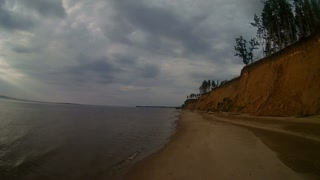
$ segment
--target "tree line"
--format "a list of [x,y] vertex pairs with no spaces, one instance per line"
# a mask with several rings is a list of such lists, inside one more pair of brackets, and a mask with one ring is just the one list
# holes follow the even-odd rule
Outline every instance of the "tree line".
[[234,47],[237,53],[234,55],[240,57],[246,65],[253,62],[253,50],[258,49],[258,45],[262,48],[264,56],[270,55],[280,50],[302,38],[310,35],[319,27],[320,21],[320,0],[267,0],[262,2],[264,6],[260,15],[255,14],[253,20],[250,24],[257,29],[256,37],[251,39],[248,41],[241,36],[235,39],[236,43]]
[[206,93],[209,92],[215,88],[220,86],[228,82],[227,80],[222,80],[224,81],[219,82],[219,80],[204,80],[201,84],[199,88],[199,93],[192,93],[186,97],[188,98],[186,99],[195,99],[200,97],[201,95]]

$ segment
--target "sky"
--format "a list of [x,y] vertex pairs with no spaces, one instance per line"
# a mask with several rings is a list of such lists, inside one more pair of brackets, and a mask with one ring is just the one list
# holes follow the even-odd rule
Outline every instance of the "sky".
[[254,37],[256,30],[250,24],[255,13],[260,14],[262,5],[260,0],[130,0],[0,0],[0,95],[43,101],[84,103],[89,104],[125,106],[146,105],[159,105],[176,106],[182,104],[189,93],[199,93],[198,88],[203,80],[225,80],[239,76],[243,65],[242,60],[234,56],[235,38],[241,35],[248,39]]

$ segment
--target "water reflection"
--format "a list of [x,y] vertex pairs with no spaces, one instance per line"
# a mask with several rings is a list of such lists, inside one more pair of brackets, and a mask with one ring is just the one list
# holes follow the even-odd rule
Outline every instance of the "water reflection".
[[320,177],[320,143],[315,141],[310,140],[303,138],[276,132],[251,128],[247,128],[250,130],[259,138],[271,149],[276,152],[279,158],[284,163],[289,167],[297,172],[302,173],[308,173],[315,174]]

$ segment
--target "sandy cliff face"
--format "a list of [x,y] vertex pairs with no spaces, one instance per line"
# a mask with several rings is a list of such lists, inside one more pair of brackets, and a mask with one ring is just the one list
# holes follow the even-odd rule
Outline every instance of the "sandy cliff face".
[[320,31],[310,37],[302,40],[273,55],[252,64],[243,68],[240,77],[233,80],[221,87],[215,89],[207,95],[200,97],[198,101],[186,105],[186,109],[211,110],[219,110],[226,109],[222,107],[228,106],[228,111],[241,112],[259,115],[286,116],[314,114],[320,114]]

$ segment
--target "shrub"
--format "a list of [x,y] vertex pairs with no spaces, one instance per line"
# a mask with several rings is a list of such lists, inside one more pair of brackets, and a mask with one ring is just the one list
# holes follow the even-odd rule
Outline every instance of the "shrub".
[[227,112],[231,110],[233,106],[233,101],[229,98],[224,98],[222,102],[218,102],[217,109],[219,111]]

